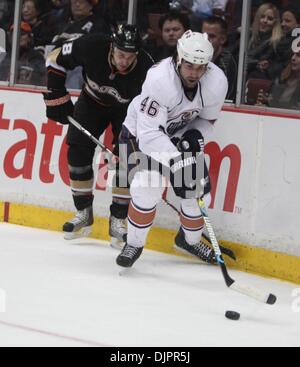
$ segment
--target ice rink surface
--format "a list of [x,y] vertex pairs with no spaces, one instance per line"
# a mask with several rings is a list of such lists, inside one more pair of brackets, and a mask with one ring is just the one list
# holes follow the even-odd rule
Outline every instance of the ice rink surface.
[[[133,269],[121,277],[115,261],[118,252],[99,241],[89,239],[67,242],[62,239],[62,234],[0,223],[0,230],[0,292],[2,309],[5,295],[6,312],[0,313],[0,346],[87,346],[138,347],[142,346],[167,347],[238,346],[300,346],[300,313],[292,307],[300,304],[291,293],[300,286],[233,271],[233,277],[276,294],[279,298],[276,306],[262,305],[253,300],[226,289],[219,267],[206,266],[183,258],[146,251]],[[226,310],[234,310],[242,314],[239,322],[227,320],[224,316]]]

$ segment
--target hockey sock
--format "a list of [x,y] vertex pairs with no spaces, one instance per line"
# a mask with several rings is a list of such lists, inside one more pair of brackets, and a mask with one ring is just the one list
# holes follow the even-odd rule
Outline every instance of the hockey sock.
[[132,200],[129,207],[128,220],[128,235],[127,242],[130,246],[139,247],[144,247],[148,234],[153,224],[155,218],[156,212],[156,207],[152,208],[141,208],[136,205]]
[[129,206],[131,198],[130,194],[129,189],[125,188],[120,188],[114,187],[112,191],[113,191],[113,195],[112,204],[110,208],[111,215],[118,219],[126,219],[128,215]]
[[201,214],[199,206],[196,200],[183,200],[181,204],[181,214],[180,218],[183,231],[184,231],[186,240],[188,244],[193,245],[198,244],[201,238],[204,226],[204,220]]

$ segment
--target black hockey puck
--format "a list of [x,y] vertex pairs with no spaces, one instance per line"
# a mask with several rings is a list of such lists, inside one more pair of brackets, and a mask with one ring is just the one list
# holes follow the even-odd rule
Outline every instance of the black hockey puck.
[[270,294],[267,301],[267,304],[272,305],[274,305],[277,301],[277,297],[275,295],[271,294]]
[[238,313],[234,311],[227,311],[225,315],[227,319],[234,320],[232,321],[237,321],[239,320],[241,315]]

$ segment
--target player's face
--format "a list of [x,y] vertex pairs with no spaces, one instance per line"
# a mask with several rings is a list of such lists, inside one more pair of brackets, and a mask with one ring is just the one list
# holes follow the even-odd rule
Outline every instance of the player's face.
[[133,64],[137,57],[137,55],[136,53],[128,52],[123,51],[118,49],[119,48],[114,48],[113,55],[113,61],[115,66],[120,73],[124,72]]
[[184,83],[187,88],[195,88],[200,80],[207,70],[207,65],[200,65],[192,64],[188,62],[183,60],[183,61],[180,68],[180,72],[182,79]]

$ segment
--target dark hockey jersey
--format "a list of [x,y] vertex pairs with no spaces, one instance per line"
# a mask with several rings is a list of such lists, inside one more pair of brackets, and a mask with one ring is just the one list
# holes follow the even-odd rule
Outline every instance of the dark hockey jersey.
[[83,66],[83,75],[85,83],[83,89],[86,94],[93,100],[102,105],[110,107],[115,106],[119,108],[127,108],[134,97],[141,93],[142,85],[146,77],[147,72],[154,62],[151,57],[144,50],[140,50],[136,62],[126,74],[121,74],[116,71],[111,61],[112,55],[111,46],[111,42],[98,34],[93,34],[82,37],[72,42],[67,42],[60,48],[53,51],[49,56],[47,60],[48,76],[48,89],[64,89],[65,84],[66,72],[73,69],[78,66]]
[[53,39],[52,43],[57,47],[61,47],[63,43],[69,40],[79,38],[84,35],[97,33],[101,33],[108,36],[111,34],[111,29],[109,24],[101,17],[100,17],[93,14],[81,20],[74,20],[70,19],[68,23],[64,26],[61,32]]

